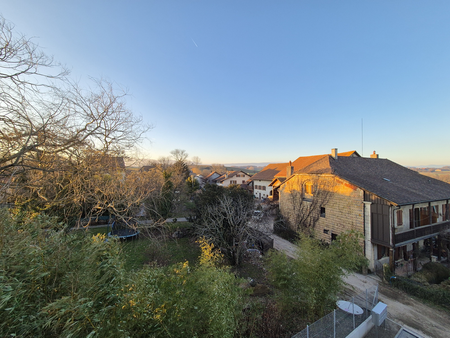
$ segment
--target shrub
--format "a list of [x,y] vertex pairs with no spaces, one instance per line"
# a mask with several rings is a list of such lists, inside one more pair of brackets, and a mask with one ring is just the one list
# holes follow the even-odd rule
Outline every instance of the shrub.
[[214,265],[216,253],[203,242],[206,254],[198,268],[192,270],[187,261],[163,268],[148,266],[139,270],[127,272],[124,267],[120,242],[106,238],[104,234],[93,235],[83,232],[68,232],[52,229],[63,228],[51,218],[38,215],[28,215],[12,216],[7,210],[0,210],[0,336],[41,337],[159,337],[175,336],[232,337],[236,331],[242,308],[242,293],[233,274]]
[[319,241],[303,235],[299,243],[298,257],[290,260],[284,253],[272,251],[267,260],[269,273],[273,284],[279,291],[278,298],[283,310],[291,312],[302,312],[311,320],[321,316],[328,311],[334,308],[337,295],[344,285],[342,278],[347,272],[346,271],[355,269],[367,262],[362,253],[362,248],[359,244],[360,235],[354,232],[342,233],[335,242],[328,246],[323,246]]
[[444,288],[435,288],[423,285],[408,278],[396,276],[395,278],[392,278],[392,284],[396,287],[404,291],[409,294],[431,302],[435,304],[440,305],[450,310],[450,292]]
[[426,277],[427,281],[431,284],[439,284],[444,281],[450,278],[450,269],[437,262],[429,262],[425,264],[424,264],[422,268],[422,271]]

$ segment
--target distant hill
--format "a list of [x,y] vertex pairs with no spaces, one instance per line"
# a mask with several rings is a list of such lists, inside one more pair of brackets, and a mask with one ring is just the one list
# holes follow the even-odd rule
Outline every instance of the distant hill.
[[264,167],[253,166],[249,165],[251,166],[236,166],[234,167],[230,166],[226,166],[227,170],[230,171],[243,171],[251,175],[255,174],[263,169]]
[[[243,171],[248,174],[253,175],[262,170],[264,168],[261,166],[254,166],[250,165],[242,166],[233,166],[225,165],[220,169],[221,168],[214,169],[217,171],[221,173],[227,171]],[[200,173],[205,176],[214,170],[212,165],[205,165],[201,164],[201,165],[194,166],[196,165],[191,165],[188,167],[196,173]]]
[[444,168],[446,168],[445,170],[450,170],[450,165],[443,166],[441,165],[425,165],[423,166],[412,166],[408,167],[408,168],[416,170],[421,169],[425,170],[436,169],[440,169],[444,170]]
[[438,172],[443,171],[441,172],[450,171],[450,166],[429,166],[427,167],[407,167],[410,169],[420,172]]
[[273,162],[260,162],[258,163],[230,163],[224,164],[225,166],[236,167],[251,167],[249,166],[257,167],[261,167],[263,168]]

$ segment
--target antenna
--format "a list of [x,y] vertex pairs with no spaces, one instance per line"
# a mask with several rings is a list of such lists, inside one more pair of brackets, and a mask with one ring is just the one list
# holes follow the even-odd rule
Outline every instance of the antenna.
[[361,118],[361,140],[362,146],[361,151],[361,155],[363,158],[363,118]]

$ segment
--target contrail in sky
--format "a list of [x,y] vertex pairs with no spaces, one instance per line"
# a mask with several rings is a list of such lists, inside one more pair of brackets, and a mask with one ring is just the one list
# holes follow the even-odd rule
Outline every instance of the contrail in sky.
[[198,47],[194,40],[191,38],[192,41],[197,48],[198,48]]

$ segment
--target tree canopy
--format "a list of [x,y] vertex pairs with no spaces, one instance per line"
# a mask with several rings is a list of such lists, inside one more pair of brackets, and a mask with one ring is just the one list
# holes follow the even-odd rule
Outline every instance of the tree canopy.
[[[117,185],[124,168],[114,164],[115,159],[122,159],[141,140],[150,127],[128,109],[125,103],[126,92],[116,90],[110,82],[93,79],[93,89],[84,89],[70,79],[68,70],[41,51],[38,45],[25,37],[16,35],[11,24],[0,18],[0,178],[2,185],[0,191],[0,203],[10,202],[40,210],[66,209],[60,215],[68,219],[105,212],[118,213],[129,212],[129,207],[139,205],[142,191],[129,181],[121,186],[121,191],[107,188],[106,182],[113,182]],[[113,199],[121,201],[111,205],[112,192],[121,194]]]

